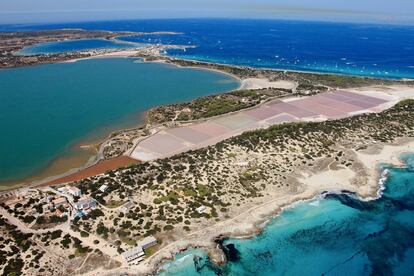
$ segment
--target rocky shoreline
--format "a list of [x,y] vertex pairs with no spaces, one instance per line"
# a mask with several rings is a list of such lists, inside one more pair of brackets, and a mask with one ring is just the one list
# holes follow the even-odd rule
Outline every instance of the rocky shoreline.
[[[253,227],[249,230],[242,233],[227,233],[219,232],[215,235],[209,236],[210,244],[205,244],[205,240],[197,242],[192,241],[185,245],[182,244],[172,249],[168,249],[168,253],[160,258],[148,259],[148,264],[135,271],[141,275],[145,275],[149,274],[154,275],[161,270],[165,264],[175,259],[176,255],[185,251],[191,248],[204,250],[213,264],[220,267],[230,261],[237,261],[237,249],[222,245],[225,241],[231,238],[236,239],[248,239],[260,234],[271,220],[281,215],[285,210],[293,208],[300,203],[309,202],[317,199],[321,199],[343,195],[348,195],[360,201],[369,201],[376,200],[382,197],[382,191],[385,189],[384,182],[380,180],[384,177],[384,169],[380,169],[379,165],[401,166],[401,162],[398,158],[405,153],[414,152],[414,138],[402,138],[395,144],[385,146],[380,152],[370,156],[384,161],[373,164],[365,160],[361,162],[369,169],[369,178],[360,178],[357,182],[362,180],[375,185],[369,185],[370,191],[361,192],[344,189],[329,189],[317,192],[302,198],[295,199],[285,204],[281,204],[262,219],[251,222]],[[395,149],[392,150],[386,150],[391,147]],[[372,150],[368,148],[368,153]],[[383,158],[388,158],[388,162]]]

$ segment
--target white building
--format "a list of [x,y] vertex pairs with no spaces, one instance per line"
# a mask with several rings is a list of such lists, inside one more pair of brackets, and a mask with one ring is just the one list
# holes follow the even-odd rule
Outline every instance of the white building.
[[138,243],[138,246],[141,246],[144,251],[146,249],[157,244],[157,242],[156,238],[152,236],[147,236],[149,237],[146,237]]
[[123,208],[121,209],[125,212],[128,212],[134,205],[134,203],[130,201],[129,201],[125,203],[124,203],[121,208]]
[[76,187],[72,186],[66,186],[64,187],[58,188],[58,192],[59,191],[67,195],[71,195],[75,197],[80,197],[81,195],[82,194],[80,189]]
[[138,259],[139,258],[143,257],[145,254],[141,246],[136,246],[130,250],[123,252],[122,255],[126,262],[131,262]]
[[107,190],[108,186],[109,185],[105,185],[105,184],[101,186],[100,186],[99,190],[102,192],[105,192]]
[[199,213],[200,213],[200,214],[205,212],[206,210],[206,206],[203,205],[199,207],[195,210]]
[[75,205],[74,207],[78,210],[87,210],[91,208],[95,208],[97,205],[97,203],[95,199],[91,198],[86,198],[88,199],[84,199],[80,200],[73,205]]
[[68,187],[68,193],[76,197],[80,197],[81,195],[82,194],[80,189],[76,187],[72,186]]

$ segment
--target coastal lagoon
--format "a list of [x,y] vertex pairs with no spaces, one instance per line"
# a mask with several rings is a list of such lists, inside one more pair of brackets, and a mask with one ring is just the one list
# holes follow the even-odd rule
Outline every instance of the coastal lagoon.
[[25,47],[16,54],[19,55],[28,55],[51,54],[64,53],[68,52],[81,51],[91,50],[106,49],[127,49],[140,47],[141,44],[138,43],[121,41],[116,39],[78,39],[76,40],[70,40],[51,42],[35,44],[30,46]]
[[79,160],[73,153],[81,141],[89,140],[95,141],[106,136],[112,130],[134,126],[143,122],[143,113],[151,107],[190,100],[199,97],[223,92],[237,88],[240,84],[238,80],[220,73],[199,69],[180,68],[175,66],[159,63],[144,63],[139,60],[130,58],[101,58],[64,63],[0,70],[0,119],[2,131],[0,138],[0,182],[4,186],[7,182],[24,178],[39,172],[60,156],[67,155],[74,160]]
[[210,262],[205,252],[200,249],[190,249],[177,255],[174,261],[166,263],[159,275],[261,275],[265,276],[278,275],[412,275],[414,270],[414,154],[404,154],[401,159],[406,163],[407,167],[382,167],[390,172],[381,198],[370,201],[362,201],[349,194],[328,194],[306,202],[299,203],[283,212],[269,222],[262,233],[249,239],[239,239],[231,238],[223,241],[222,245],[229,261],[226,265],[219,267]]

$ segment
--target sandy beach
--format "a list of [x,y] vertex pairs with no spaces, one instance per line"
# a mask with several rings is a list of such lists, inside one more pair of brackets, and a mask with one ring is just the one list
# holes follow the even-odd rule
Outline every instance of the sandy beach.
[[109,140],[113,133],[130,129],[119,129],[115,126],[111,126],[111,128],[104,132],[102,136],[91,139],[93,140],[81,141],[76,144],[68,151],[54,159],[44,168],[30,176],[24,178],[11,181],[6,181],[1,183],[0,190],[10,190],[26,186],[34,187],[41,186],[45,186],[72,181],[80,180],[84,178],[103,173],[109,170],[112,170],[127,166],[133,163],[137,163],[137,160],[131,160],[126,156],[120,156],[120,158],[105,160],[101,155],[99,149],[103,143]]
[[122,167],[127,167],[140,162],[134,159],[125,156],[121,156],[111,159],[106,159],[98,161],[97,163],[72,174],[50,181],[40,185],[41,186],[47,186],[59,184],[63,183],[72,182],[78,181],[86,178],[104,173],[111,170],[115,170]]
[[44,168],[39,171],[22,179],[13,180],[9,181],[5,181],[1,183],[0,190],[9,190],[25,186],[36,186],[43,183],[60,176],[65,176],[81,169],[89,166],[94,163],[95,156],[97,155],[97,151],[95,147],[82,148],[77,145],[73,147],[70,151],[54,159]]

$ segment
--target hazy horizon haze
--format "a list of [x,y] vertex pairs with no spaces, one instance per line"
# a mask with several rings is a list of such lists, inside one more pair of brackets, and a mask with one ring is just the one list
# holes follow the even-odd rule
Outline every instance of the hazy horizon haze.
[[306,0],[290,0],[289,2],[277,0],[260,0],[253,2],[245,0],[227,0],[223,1],[213,0],[206,2],[200,2],[196,0],[177,0],[173,1],[163,0],[144,0],[140,1],[126,0],[113,1],[107,0],[91,0],[86,2],[81,0],[62,1],[46,0],[40,0],[36,1],[26,0],[17,1],[13,0],[2,0],[0,4],[0,24],[17,24],[69,22],[135,19],[204,18],[230,18],[307,20],[316,21],[346,22],[392,24],[414,24],[414,1],[404,0],[396,0],[392,2],[385,0],[350,0],[345,3],[341,2],[325,0],[315,0],[311,2]]

